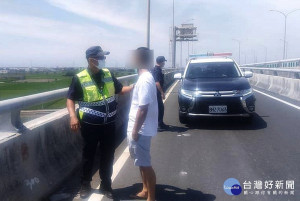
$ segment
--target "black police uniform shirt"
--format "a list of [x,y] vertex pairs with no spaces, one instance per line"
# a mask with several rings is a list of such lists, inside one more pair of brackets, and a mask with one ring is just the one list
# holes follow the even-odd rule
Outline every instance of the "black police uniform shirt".
[[[159,82],[162,88],[163,88],[164,82],[164,74],[162,73],[162,69],[161,67],[156,65],[152,70],[152,74],[155,81],[155,82]],[[157,88],[157,91],[160,95],[160,92]]]
[[[67,97],[72,100],[77,101],[82,101],[83,99],[83,90],[79,80],[77,76],[74,76],[70,85]],[[91,77],[98,86],[100,88],[102,88],[104,83],[102,82],[102,78],[104,74],[104,73],[100,68],[100,70],[98,73],[94,74],[91,75]],[[120,93],[123,87],[123,85],[117,80],[115,76],[111,73],[113,82],[114,82],[115,91],[115,95],[116,94]]]

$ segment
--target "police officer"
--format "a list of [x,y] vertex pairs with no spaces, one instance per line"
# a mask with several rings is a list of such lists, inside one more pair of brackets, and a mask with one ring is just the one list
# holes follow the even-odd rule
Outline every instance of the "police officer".
[[158,56],[156,59],[156,64],[154,68],[152,70],[152,74],[156,83],[157,91],[158,110],[158,130],[164,130],[170,128],[163,122],[164,112],[164,107],[163,100],[165,99],[165,95],[163,90],[164,84],[164,74],[162,73],[162,69],[165,65],[166,60],[167,61],[164,56]]
[[[82,198],[86,198],[90,195],[91,187],[90,183],[92,179],[92,171],[94,159],[98,143],[100,144],[100,163],[99,172],[101,180],[100,192],[110,198],[113,198],[113,192],[111,186],[111,178],[113,169],[113,165],[115,146],[115,126],[116,108],[117,104],[115,98],[115,94],[122,94],[130,92],[133,87],[131,86],[123,86],[105,66],[105,56],[109,54],[109,52],[103,51],[100,46],[93,46],[86,50],[86,58],[88,62],[88,67],[74,76],[68,92],[67,106],[70,116],[70,126],[73,131],[81,130],[81,134],[84,142],[82,160],[83,158],[83,165],[81,179],[81,186],[80,195]],[[75,112],[75,101],[78,101],[79,107],[78,112]]]

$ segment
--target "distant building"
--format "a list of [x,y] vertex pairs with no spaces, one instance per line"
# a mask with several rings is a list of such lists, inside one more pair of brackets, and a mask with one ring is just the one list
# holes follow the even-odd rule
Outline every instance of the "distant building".
[[8,72],[8,70],[0,70],[0,74],[7,74]]

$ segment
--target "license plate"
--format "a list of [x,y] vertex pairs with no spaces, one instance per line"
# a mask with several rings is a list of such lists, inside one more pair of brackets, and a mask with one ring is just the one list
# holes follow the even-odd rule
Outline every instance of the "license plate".
[[227,113],[227,106],[209,106],[209,113]]

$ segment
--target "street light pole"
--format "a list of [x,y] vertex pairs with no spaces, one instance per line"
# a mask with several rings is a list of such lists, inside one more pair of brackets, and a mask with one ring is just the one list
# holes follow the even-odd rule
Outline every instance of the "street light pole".
[[289,44],[288,41],[284,41],[283,39],[279,39],[284,42],[285,42],[285,48],[286,46],[285,51],[285,57],[287,60],[287,54],[288,50],[289,46],[288,48]]
[[286,42],[287,28],[287,15],[285,15],[285,24],[284,39],[284,46],[283,59],[286,59]]
[[283,15],[285,19],[284,32],[284,39],[283,44],[284,42],[283,58],[284,60],[286,57],[286,43],[287,27],[287,17],[291,14],[295,12],[300,10],[300,9],[295,9],[297,10],[294,10],[288,13],[285,13],[281,11],[277,10],[270,10],[270,11],[279,13]]
[[172,46],[172,67],[175,68],[176,64],[176,34],[175,19],[175,4],[174,0],[173,1],[173,8],[172,23],[172,43],[173,41]]
[[240,63],[241,49],[241,41],[236,39],[231,39],[234,41],[238,42],[239,46],[239,65]]
[[150,0],[148,0],[147,11],[148,12],[147,15],[147,47],[150,48]]
[[266,46],[265,48],[265,62],[267,62],[268,52],[268,50]]
[[[285,42],[286,46],[285,57],[287,60],[288,56],[288,47],[289,49],[288,41],[285,41]],[[284,41],[283,39],[280,39],[280,41]]]
[[182,62],[182,40],[180,43],[181,47],[180,45],[180,68],[182,68],[183,67]]
[[265,62],[267,62],[268,50],[269,49],[265,46],[263,45],[259,45],[264,48],[265,52]]

